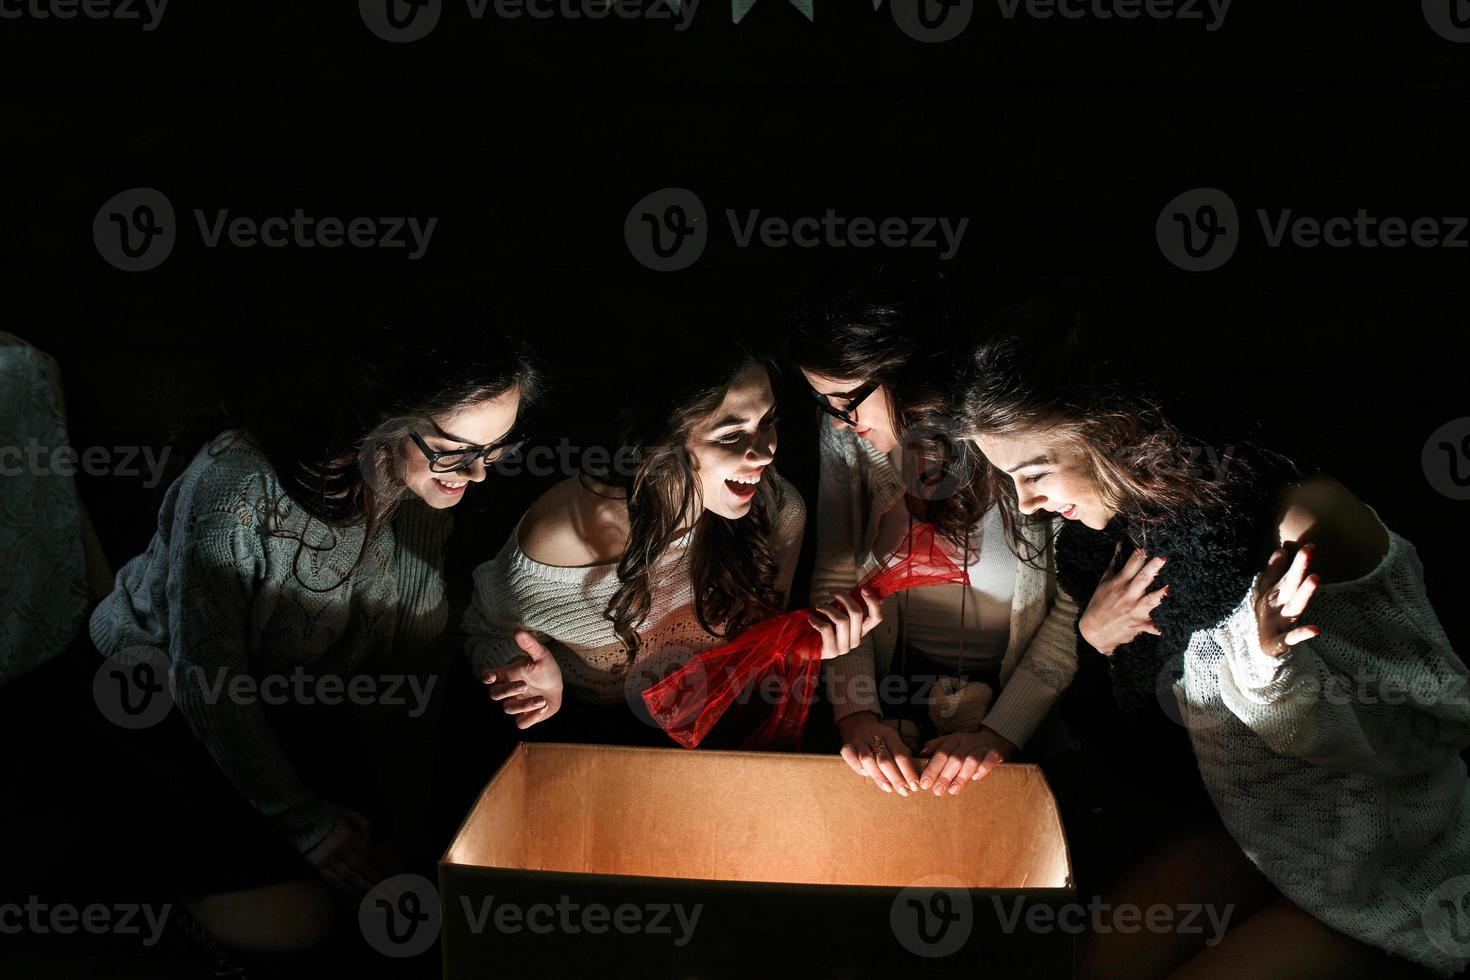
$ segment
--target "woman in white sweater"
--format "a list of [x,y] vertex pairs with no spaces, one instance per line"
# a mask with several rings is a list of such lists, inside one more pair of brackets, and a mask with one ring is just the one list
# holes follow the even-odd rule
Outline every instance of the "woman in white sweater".
[[[916,293],[887,305],[864,289],[811,305],[799,317],[792,352],[829,423],[821,431],[816,565],[811,589],[814,601],[850,588],[875,561],[891,556],[914,521],[934,522],[957,556],[967,553],[970,584],[933,587],[892,596],[883,603],[883,623],[827,668],[828,692],[848,764],[884,792],[953,794],[1022,750],[1071,680],[1075,667],[1075,605],[1057,588],[1049,529],[1027,526],[1014,550],[1007,540],[996,508],[987,505],[982,477],[965,445],[952,437],[947,394],[955,363],[942,339],[945,325],[938,310],[922,308]],[[931,757],[921,772],[912,759],[917,753]]]
[[[997,496],[1014,517],[1056,513],[1069,521],[1057,544],[1060,577],[1083,606],[1080,656],[1106,658],[1119,705],[1157,713],[1161,699],[1187,729],[1198,767],[1224,826],[1184,829],[1117,882],[1102,908],[1172,906],[1205,901],[1230,924],[1208,944],[1200,931],[1119,928],[1090,932],[1078,948],[1083,977],[1379,977],[1453,973],[1470,963],[1470,940],[1462,927],[1470,881],[1470,787],[1461,753],[1470,742],[1470,680],[1429,603],[1416,550],[1341,484],[1320,474],[1305,479],[1280,458],[1255,449],[1232,454],[1223,473],[1193,470],[1182,435],[1133,394],[1070,374],[1061,356],[1066,337],[1032,333],[991,342],[977,353],[963,421],[992,465]],[[1134,754],[1129,763],[1147,768],[1151,759]]]
[[[624,444],[607,473],[568,478],[544,494],[522,518],[498,554],[475,571],[473,604],[466,614],[467,655],[496,700],[521,730],[549,723],[536,737],[659,744],[668,742],[645,712],[640,693],[694,654],[721,645],[747,626],[784,611],[802,540],[805,509],[799,494],[775,471],[776,407],[768,364],[732,343],[711,353],[707,335],[698,350],[675,341],[651,346],[627,372],[643,385],[624,412]],[[824,633],[827,656],[838,653],[838,630],[855,638],[878,621],[875,602],[865,611],[849,605],[814,622]]]

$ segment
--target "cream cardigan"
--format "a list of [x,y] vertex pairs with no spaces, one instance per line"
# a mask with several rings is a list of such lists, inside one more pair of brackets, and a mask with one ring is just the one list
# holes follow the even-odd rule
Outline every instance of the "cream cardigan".
[[[1054,551],[1039,527],[1025,531],[1029,544],[1040,551],[1045,564],[1018,561],[1008,640],[1000,671],[1002,689],[983,723],[1018,746],[1024,745],[1070,683],[1076,671],[1076,604],[1056,583]],[[813,603],[855,586],[872,551],[883,514],[902,499],[903,483],[888,457],[852,432],[823,423],[821,429],[816,564],[810,593]],[[884,620],[850,652],[826,663],[828,695],[837,719],[862,710],[882,714],[875,681],[889,672],[900,624],[898,598],[892,595],[882,604]]]

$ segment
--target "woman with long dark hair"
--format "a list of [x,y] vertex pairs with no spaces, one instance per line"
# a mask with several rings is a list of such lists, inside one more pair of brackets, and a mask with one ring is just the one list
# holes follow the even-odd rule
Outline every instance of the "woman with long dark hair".
[[[791,351],[830,425],[821,426],[816,566],[812,586],[813,600],[851,588],[871,562],[891,556],[915,522],[930,522],[968,567],[971,584],[935,587],[889,597],[882,610],[885,623],[828,666],[828,690],[847,763],[885,792],[955,794],[1022,750],[1070,682],[1075,668],[1074,604],[1056,585],[1049,533],[1029,527],[1019,548],[1012,548],[1002,532],[1001,512],[990,503],[981,462],[955,430],[951,397],[958,361],[954,324],[927,289],[901,283],[891,289],[884,284],[839,290],[802,308]],[[931,757],[921,772],[913,760],[919,753]]]
[[[691,655],[723,644],[750,625],[784,611],[802,539],[806,511],[799,495],[776,471],[777,423],[771,363],[711,331],[688,330],[684,336],[650,344],[625,371],[638,389],[624,394],[620,448],[606,472],[573,476],[553,487],[529,509],[496,557],[476,570],[474,602],[465,620],[469,658],[519,730],[553,721],[538,734],[566,739],[623,742],[667,742],[643,712],[639,693]],[[824,631],[827,655],[836,655],[836,620],[847,630],[849,615],[832,613],[813,622]]]
[[[990,462],[991,490],[1013,528],[1058,515],[1067,521],[1057,543],[1059,576],[1085,608],[1079,623],[1081,660],[1103,662],[1121,712],[1159,715],[1162,705],[1182,726],[1218,817],[1180,828],[1115,883],[1104,906],[1204,903],[1230,927],[1207,941],[1209,930],[1100,930],[1086,935],[1078,954],[1082,976],[1188,976],[1374,977],[1455,972],[1470,960],[1460,923],[1470,867],[1470,785],[1460,753],[1470,742],[1468,676],[1431,609],[1417,552],[1344,486],[1322,474],[1304,474],[1275,454],[1238,443],[1233,451],[1201,455],[1156,405],[1090,369],[1066,330],[1024,329],[980,345],[963,403],[963,424]],[[1151,752],[1115,750],[1120,763],[1156,780],[1168,777]]]
[[390,833],[348,712],[329,709],[363,676],[378,670],[401,676],[427,671],[447,616],[442,565],[451,509],[516,440],[516,420],[537,392],[538,374],[516,345],[474,317],[463,317],[438,328],[417,322],[410,333],[371,335],[361,357],[331,359],[318,374],[299,378],[244,429],[225,432],[206,445],[166,493],[153,540],[117,576],[115,590],[94,610],[89,629],[97,650],[116,664],[166,671],[174,711],[153,727],[129,733],[128,789],[139,807],[158,814],[159,849],[135,840],[129,850],[148,854],[146,870],[177,893],[207,932],[228,946],[257,950],[290,950],[318,943],[331,916],[331,890],[356,900],[386,876]]

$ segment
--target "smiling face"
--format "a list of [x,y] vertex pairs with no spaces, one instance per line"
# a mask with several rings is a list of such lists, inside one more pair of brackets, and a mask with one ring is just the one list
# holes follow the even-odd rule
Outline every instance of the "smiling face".
[[[826,420],[836,428],[853,430],[857,436],[866,440],[882,453],[890,452],[897,444],[890,397],[886,386],[881,385],[873,391],[850,413],[854,421],[850,424],[830,414],[826,414]],[[847,408],[850,395],[866,383],[863,379],[836,379],[803,368],[802,372],[813,391],[825,396],[834,408]]]
[[[447,416],[433,418],[420,428],[420,435],[431,450],[449,452],[482,448],[504,440],[512,431],[520,405],[520,392],[516,386],[498,397],[480,402]],[[404,482],[407,487],[432,507],[443,508],[454,506],[463,496],[469,484],[483,481],[487,472],[484,462],[477,457],[467,468],[448,472],[431,472],[429,461],[411,438],[405,438],[399,455],[405,461]]]
[[773,460],[777,446],[775,399],[766,367],[754,365],[743,370],[731,381],[718,408],[693,428],[685,444],[694,466],[705,509],[730,519],[739,519],[749,513],[765,469]]
[[1113,510],[1103,499],[1081,453],[1058,438],[1047,438],[1039,433],[1024,432],[1010,435],[981,434],[974,440],[990,463],[1010,476],[1015,485],[1019,510],[1025,514],[1047,511],[1078,521],[1093,529],[1102,530],[1113,516]]

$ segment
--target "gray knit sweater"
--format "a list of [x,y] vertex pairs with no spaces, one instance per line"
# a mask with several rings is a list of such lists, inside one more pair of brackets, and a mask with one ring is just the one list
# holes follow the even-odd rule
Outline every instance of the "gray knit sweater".
[[287,759],[258,697],[233,698],[218,680],[239,675],[291,675],[300,668],[312,677],[418,672],[446,625],[447,609],[442,574],[443,552],[453,518],[411,497],[369,544],[362,566],[346,583],[332,590],[356,560],[364,540],[364,527],[328,527],[291,503],[267,459],[238,433],[224,433],[202,451],[167,492],[150,546],[120,570],[114,591],[95,610],[89,629],[99,652],[123,662],[138,662],[149,649],[164,651],[171,662],[172,699],[219,766],[249,801],[303,852],[327,836],[340,809],[304,783]]

